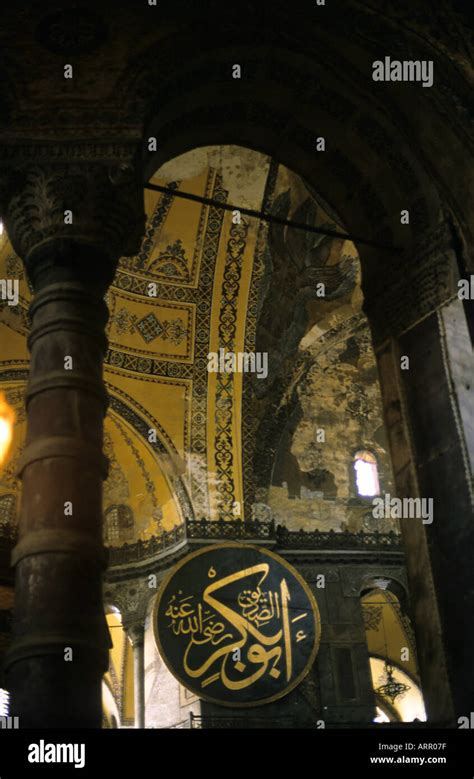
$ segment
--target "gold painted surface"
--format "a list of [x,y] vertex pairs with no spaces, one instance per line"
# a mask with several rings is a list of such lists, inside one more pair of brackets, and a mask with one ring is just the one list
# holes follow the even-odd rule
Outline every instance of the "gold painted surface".
[[[377,589],[362,597],[361,602],[364,618],[368,648],[371,656],[387,658],[403,669],[410,676],[418,680],[419,676],[416,661],[416,652],[413,634],[408,620],[403,616],[398,599],[391,591]],[[403,658],[408,654],[407,658],[402,660],[402,651],[405,647],[409,653],[403,652]]]
[[[104,677],[104,682],[112,694],[120,720],[118,724],[129,725],[134,723],[134,685],[133,662],[133,648],[122,626],[120,614],[110,612],[106,617],[112,642],[112,646],[109,652],[109,668]],[[111,707],[107,707],[107,699],[105,695],[103,704],[109,720],[112,713]]]
[[[184,515],[250,518],[252,508],[244,502],[245,484],[253,464],[249,447],[244,451],[245,415],[242,390],[249,378],[240,372],[230,376],[207,372],[207,354],[220,348],[242,353],[256,320],[255,262],[262,243],[259,220],[242,217],[241,224],[235,224],[230,212],[145,190],[146,233],[140,252],[134,257],[121,259],[116,277],[105,298],[111,314],[107,329],[109,345],[103,372],[111,400],[105,427],[105,450],[111,461],[111,473],[104,489],[105,534],[116,546],[155,536],[183,521]],[[270,158],[238,147],[211,147],[190,153],[168,163],[152,180],[175,188],[255,208],[261,208],[270,167]],[[0,278],[17,278],[20,282],[20,304],[16,307],[0,305],[0,390],[13,393],[17,421],[12,449],[0,476],[0,496],[19,495],[20,485],[13,480],[13,467],[24,444],[25,428],[21,401],[29,367],[26,340],[28,329],[27,308],[32,296],[20,262],[4,233],[0,238]],[[291,203],[289,217],[309,195],[299,177],[280,166],[273,186],[275,195],[288,192]],[[343,248],[340,241],[331,250],[330,264],[337,262]],[[156,443],[149,443],[149,430],[156,430]],[[16,524],[15,509],[4,521]],[[319,209],[318,222],[331,221]]]
[[158,358],[183,361],[193,363],[194,307],[190,304],[162,303],[151,298],[145,302],[117,291],[111,298],[108,332],[110,346],[133,354],[152,355]]

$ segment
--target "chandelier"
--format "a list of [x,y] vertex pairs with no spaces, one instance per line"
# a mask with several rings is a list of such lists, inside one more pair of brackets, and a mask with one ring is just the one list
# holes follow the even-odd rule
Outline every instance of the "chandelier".
[[389,698],[393,705],[397,698],[404,695],[410,689],[410,686],[398,681],[394,677],[394,667],[387,661],[385,661],[384,668],[386,682],[374,690],[376,694]]

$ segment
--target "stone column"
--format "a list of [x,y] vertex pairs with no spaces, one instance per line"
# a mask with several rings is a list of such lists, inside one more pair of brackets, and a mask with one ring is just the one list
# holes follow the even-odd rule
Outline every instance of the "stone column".
[[[109,316],[103,298],[121,255],[136,252],[143,223],[142,187],[134,168],[90,161],[68,162],[64,158],[77,159],[79,151],[62,148],[54,154],[64,160],[35,167],[25,163],[0,173],[2,218],[15,251],[22,258],[34,290],[29,341],[31,356],[29,381],[26,394],[27,436],[17,475],[23,480],[18,541],[11,558],[16,571],[13,639],[6,663],[6,683],[11,695],[11,712],[20,718],[20,727],[69,728],[102,726],[101,679],[108,666],[109,635],[103,611],[102,574],[106,562],[102,540],[102,480],[107,476],[107,461],[102,453],[103,419],[108,401],[102,378],[102,362],[107,344],[103,329]],[[39,149],[38,159],[49,153]]]
[[134,666],[134,693],[135,715],[135,727],[141,729],[145,728],[145,689],[144,685],[145,681],[144,674],[145,674],[144,661],[144,625],[140,623],[127,628],[127,632],[133,646]]
[[391,279],[384,275],[384,289],[366,295],[366,310],[371,324],[378,362],[385,418],[398,497],[432,498],[434,514],[432,525],[417,519],[405,519],[401,521],[422,685],[429,721],[441,724],[455,724],[459,716],[469,716],[474,700],[474,674],[471,666],[474,653],[474,594],[472,560],[474,553],[474,530],[472,470],[474,459],[474,407],[472,385],[474,361],[463,305],[457,296],[458,264],[448,230],[441,227],[423,242],[408,263]]

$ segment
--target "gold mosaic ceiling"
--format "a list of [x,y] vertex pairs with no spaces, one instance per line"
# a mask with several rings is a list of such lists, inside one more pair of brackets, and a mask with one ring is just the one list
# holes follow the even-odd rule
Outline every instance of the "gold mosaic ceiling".
[[[122,260],[106,299],[111,313],[107,330],[109,344],[104,373],[111,402],[105,424],[105,451],[110,460],[110,474],[103,491],[107,543],[117,545],[151,537],[182,522],[185,515],[216,519],[231,507],[235,517],[249,513],[244,504],[245,459],[243,455],[246,419],[243,409],[243,383],[249,379],[243,373],[231,375],[207,372],[207,354],[220,348],[237,352],[255,350],[258,297],[268,232],[266,223],[243,216],[240,224],[233,224],[233,213],[145,189],[146,233],[139,255]],[[151,180],[169,187],[257,209],[270,207],[279,193],[290,193],[290,219],[299,204],[310,197],[300,178],[267,157],[239,147],[209,147],[191,152],[165,165]],[[28,367],[26,340],[28,328],[27,311],[31,293],[18,258],[4,233],[0,238],[0,278],[20,278],[20,301],[18,307],[2,306],[0,313],[0,385],[17,416],[12,452],[0,473],[0,522],[14,521],[19,486],[14,477],[15,465],[22,450],[25,434],[23,397]],[[336,240],[330,263],[336,263],[352,244]],[[331,224],[331,219],[318,208],[317,223]]]

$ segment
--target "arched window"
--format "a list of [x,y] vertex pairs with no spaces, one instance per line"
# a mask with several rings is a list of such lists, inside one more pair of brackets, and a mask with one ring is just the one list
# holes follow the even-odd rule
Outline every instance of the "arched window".
[[105,512],[105,542],[113,546],[121,541],[129,541],[133,535],[134,516],[131,508],[123,504],[117,504],[109,507]]
[[363,450],[357,452],[354,457],[354,466],[356,478],[357,491],[359,495],[368,497],[380,494],[380,490],[378,477],[377,462],[375,456],[369,451]]

